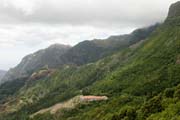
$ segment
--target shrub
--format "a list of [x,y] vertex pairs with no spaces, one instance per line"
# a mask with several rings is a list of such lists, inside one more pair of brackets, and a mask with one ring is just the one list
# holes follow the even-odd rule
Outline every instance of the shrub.
[[126,107],[121,110],[119,115],[114,115],[112,118],[112,120],[123,120],[121,119],[128,120],[135,120],[136,116],[136,109],[133,107],[127,106],[129,107]]
[[180,99],[180,89],[177,89],[174,94],[174,98],[175,97],[179,99]]
[[175,90],[172,88],[167,88],[166,90],[165,88],[164,95],[165,97],[169,98],[173,98],[173,97]]

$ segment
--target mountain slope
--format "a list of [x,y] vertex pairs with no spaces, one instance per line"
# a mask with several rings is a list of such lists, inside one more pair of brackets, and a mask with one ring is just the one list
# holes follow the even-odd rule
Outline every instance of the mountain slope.
[[[26,84],[13,98],[13,100],[3,104],[0,117],[6,120],[21,119],[29,119],[29,116],[43,109],[50,107],[50,108],[60,102],[67,101],[76,96],[81,94],[88,95],[105,95],[109,98],[107,101],[97,102],[89,102],[84,104],[80,104],[74,108],[68,109],[61,109],[55,115],[48,112],[34,116],[31,120],[91,120],[146,120],[157,120],[161,119],[165,120],[178,119],[180,118],[179,111],[180,105],[179,101],[180,97],[180,92],[179,88],[180,84],[180,29],[179,25],[180,21],[180,15],[172,12],[177,10],[180,6],[179,2],[172,5],[170,9],[169,14],[164,24],[163,24],[144,41],[137,42],[137,43],[127,47],[122,50],[117,51],[110,55],[93,63],[86,64],[81,66],[67,65],[60,67],[52,76],[48,76],[32,84]],[[175,16],[171,17],[171,14],[175,14]]]
[[175,3],[170,6],[168,15],[167,19],[171,19],[178,18],[180,15],[180,10],[179,5],[180,7],[180,1],[179,1]]
[[[59,72],[53,75],[51,79],[45,79],[28,88],[23,88],[24,90],[19,94],[19,96],[28,100],[31,96],[36,95],[34,101],[31,101],[31,105],[21,108],[16,113],[12,114],[15,118],[25,118],[41,109],[52,106],[56,103],[72,98],[74,96],[81,94],[81,90],[87,94],[96,95],[106,95],[109,97],[109,101],[99,102],[91,102],[87,104],[82,104],[75,108],[62,110],[54,115],[47,113],[34,117],[33,120],[55,120],[59,119],[64,120],[89,120],[93,118],[93,120],[120,120],[124,119],[133,120],[145,120],[164,119],[166,120],[179,118],[179,114],[178,110],[179,106],[179,94],[180,74],[179,76],[180,68],[179,60],[180,50],[180,29],[177,24],[177,17],[175,22],[170,24],[167,21],[156,30],[147,40],[140,44],[132,46],[122,51],[117,52],[112,55],[97,62],[79,67],[72,66],[65,66],[59,70]],[[168,16],[168,20],[172,21],[175,19]],[[44,96],[41,96],[44,90],[47,89]],[[40,92],[37,90],[43,90]],[[10,117],[12,120],[12,116],[8,116]]]
[[156,24],[148,27],[135,30],[131,33],[129,34],[116,36],[112,36],[106,39],[102,40],[94,39],[96,40],[89,41],[85,41],[78,44],[72,48],[63,56],[62,56],[68,64],[74,64],[81,65],[96,61],[111,54],[116,51],[121,50],[130,46],[140,41],[145,39],[150,35],[151,35],[154,30],[160,25],[158,24]]
[[[42,80],[38,80],[35,84],[29,85],[26,86],[21,89],[17,95],[16,98],[9,102],[10,104],[6,103],[4,107],[7,112],[11,112],[18,109],[22,109],[20,111],[21,113],[25,115],[26,114],[22,111],[28,111],[28,114],[32,114],[36,112],[41,109],[49,107],[59,102],[64,101],[71,98],[71,97],[84,93],[85,90],[86,92],[86,87],[90,86],[95,82],[104,78],[110,75],[112,71],[113,71],[122,66],[129,58],[133,56],[134,52],[138,47],[140,45],[144,42],[140,42],[139,45],[135,45],[122,52],[119,52],[113,55],[99,61],[95,63],[84,65],[80,67],[73,66],[69,66],[69,65],[59,68],[59,70],[50,77],[44,78]],[[20,113],[18,113],[14,115],[21,116]],[[3,113],[3,111],[0,112]]]
[[34,72],[44,67],[48,67],[52,68],[56,67],[61,64],[63,64],[63,63],[60,58],[61,55],[65,53],[65,52],[71,48],[70,46],[62,45],[58,44],[54,44],[46,49],[40,50],[23,58],[21,62],[14,68],[9,70],[5,76],[4,75],[3,81],[9,81],[19,79],[26,77],[30,75]]
[[6,73],[6,71],[2,70],[0,70],[0,82],[1,80]]
[[[174,96],[172,92],[171,94],[175,97],[170,99],[164,97],[162,94],[165,89],[174,87],[180,84],[180,74],[179,76],[180,68],[180,64],[177,62],[179,58],[180,50],[179,52],[180,44],[180,38],[179,34],[180,30],[178,26],[170,26],[165,24],[159,28],[154,35],[138,49],[131,59],[122,67],[113,71],[113,72],[103,79],[94,83],[94,84],[88,87],[90,94],[108,95],[111,99],[107,102],[97,103],[90,103],[89,105],[79,106],[78,108],[70,110],[66,110],[56,115],[58,116],[59,114],[62,120],[81,120],[93,118],[95,120],[103,119],[106,120],[123,120],[121,119],[135,120],[133,119],[142,120],[147,119],[152,120],[156,119],[158,120],[163,118],[167,120],[175,118],[178,119],[179,117],[178,110],[180,104],[175,102],[179,101],[179,94],[178,89],[175,91]],[[42,119],[44,115],[41,115],[36,118]],[[176,106],[176,104],[178,108],[172,108]],[[164,114],[168,113],[167,116]],[[167,113],[171,111],[174,112]]]
[[[179,108],[179,86],[177,86],[180,82],[180,74],[179,76],[180,68],[179,60],[180,48],[180,27],[176,24],[171,24],[165,23],[148,39],[136,52],[131,60],[123,67],[118,70],[113,71],[113,73],[106,78],[93,84],[89,89],[91,92],[91,94],[105,94],[111,96],[110,101],[103,103],[91,103],[90,105],[81,107],[68,111],[68,110],[63,113],[58,113],[61,114],[61,119],[64,120],[68,119],[75,120],[82,120],[92,118],[95,120],[104,119],[120,120],[124,119],[133,120],[135,119],[140,120],[148,119],[149,120],[157,120],[162,119],[166,120],[173,119],[179,119],[180,117],[178,112]],[[43,118],[43,116],[39,116],[36,118]]]
[[145,28],[135,30],[135,31],[128,35],[114,36],[104,40],[85,41],[78,44],[73,47],[62,45],[60,45],[56,44],[49,47],[47,49],[41,50],[28,56],[24,57],[20,64],[15,67],[7,72],[3,79],[4,82],[7,81],[11,80],[20,79],[24,77],[28,77],[29,76],[34,72],[41,69],[42,67],[57,68],[64,65],[68,64],[81,65],[96,61],[116,51],[127,47],[135,43],[148,37],[159,25],[157,24],[152,26]]

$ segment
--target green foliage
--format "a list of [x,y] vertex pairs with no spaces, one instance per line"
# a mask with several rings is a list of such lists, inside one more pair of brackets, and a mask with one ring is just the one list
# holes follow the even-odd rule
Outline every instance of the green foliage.
[[82,95],[90,95],[91,93],[89,89],[90,88],[84,88],[82,91]]
[[167,88],[166,90],[165,88],[164,95],[165,97],[172,98],[174,94],[174,91],[176,91],[172,88]]
[[142,116],[140,115],[142,118],[140,119],[145,119],[146,118],[150,115],[154,113],[160,112],[164,109],[163,108],[161,104],[161,98],[162,100],[161,96],[155,96],[155,97],[145,103],[140,110],[141,110]]
[[36,115],[36,116],[30,119],[31,120],[54,120],[55,118],[49,113],[44,113],[43,115],[39,114],[41,115]]
[[[20,98],[22,97],[29,101],[34,95],[37,99],[33,100],[31,103],[27,104],[11,116],[13,118],[18,115],[21,116],[24,111],[25,115],[30,115],[43,108],[49,107],[59,102],[62,102],[82,93],[86,95],[90,94],[95,95],[107,95],[109,99],[106,101],[96,102],[92,102],[85,104],[81,104],[74,109],[64,110],[61,112],[57,112],[54,116],[48,113],[37,116],[37,119],[63,120],[111,120],[143,120],[147,119],[152,120],[158,120],[162,118],[166,120],[179,118],[179,112],[180,105],[179,101],[180,95],[180,90],[178,84],[180,84],[180,65],[176,62],[180,52],[179,50],[180,28],[177,26],[172,26],[168,24],[163,24],[147,39],[149,40],[143,42],[134,48],[132,46],[121,51],[116,52],[112,55],[93,63],[80,66],[65,66],[60,68],[54,75],[49,78],[35,82],[33,86],[26,86],[22,89],[23,91],[18,94]],[[76,58],[75,61],[79,62]],[[90,49],[88,44],[88,49]],[[84,58],[83,52],[82,54]]]
[[129,106],[127,107],[122,108],[119,114],[120,115],[114,115],[112,118],[112,120],[135,120],[136,118],[137,113],[136,115],[136,109],[130,106],[129,108]]
[[6,82],[0,85],[0,103],[6,102],[5,98],[9,97],[10,96],[14,95],[14,93],[16,93],[19,89],[25,85],[25,80],[28,78],[22,78],[20,79],[19,79],[11,81]]

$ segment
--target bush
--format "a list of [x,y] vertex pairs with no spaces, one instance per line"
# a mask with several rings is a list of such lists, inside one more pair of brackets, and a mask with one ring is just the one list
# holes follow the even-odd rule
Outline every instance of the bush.
[[175,91],[174,96],[175,97],[179,99],[180,99],[180,89],[179,89]]
[[90,91],[89,88],[85,88],[82,90],[82,94],[85,95],[90,95]]
[[164,95],[165,97],[169,98],[173,98],[173,97],[175,90],[172,88],[167,88],[166,90],[165,88]]
[[146,118],[150,115],[154,113],[157,113],[162,111],[163,109],[162,104],[161,106],[161,101],[162,97],[160,96],[155,96],[155,97],[146,102],[141,108],[141,115],[139,116],[143,117],[140,119],[145,119]]
[[123,120],[121,119],[128,120],[135,120],[136,116],[136,109],[133,107],[127,106],[129,107],[126,107],[121,110],[119,115],[114,115],[112,118],[112,120]]

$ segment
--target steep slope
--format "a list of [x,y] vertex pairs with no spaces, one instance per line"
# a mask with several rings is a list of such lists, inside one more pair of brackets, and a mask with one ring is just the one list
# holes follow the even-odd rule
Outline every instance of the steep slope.
[[18,65],[14,68],[9,70],[5,76],[4,75],[3,81],[9,81],[19,79],[26,77],[27,77],[33,73],[34,72],[44,67],[47,67],[52,68],[56,67],[61,64],[63,64],[63,61],[62,61],[60,56],[65,53],[65,52],[71,48],[70,46],[62,45],[58,44],[54,44],[46,49],[40,50],[23,58],[19,65]]
[[[81,106],[75,109],[71,110],[63,111],[65,112],[60,114],[62,120],[81,120],[93,118],[95,120],[103,119],[106,120],[123,120],[121,119],[133,120],[137,119],[138,120],[157,120],[161,119],[165,120],[176,119],[178,120],[180,117],[179,112],[179,94],[180,74],[179,76],[180,68],[179,60],[180,48],[180,27],[176,24],[178,18],[176,18],[176,22],[169,24],[169,22],[165,22],[136,52],[132,58],[122,67],[115,71],[104,79],[95,83],[89,87],[90,94],[105,94],[112,97],[108,102],[102,103],[92,103],[87,106]],[[172,21],[175,19],[168,16],[168,20]],[[39,116],[36,118],[42,119],[44,116]],[[177,3],[176,7],[180,8],[180,5]]]
[[78,44],[73,47],[62,45],[55,44],[46,49],[42,50],[24,57],[20,64],[18,65],[14,68],[8,71],[6,75],[4,76],[3,81],[9,81],[17,79],[19,79],[30,76],[32,73],[42,68],[42,67],[57,68],[63,65],[70,64],[77,65],[81,65],[96,61],[116,51],[127,47],[139,41],[147,38],[159,25],[157,24],[146,28],[138,29],[131,33],[132,34],[117,36],[113,36],[107,39],[103,40],[84,41]]
[[[112,71],[122,67],[125,62],[132,57],[135,52],[135,50],[144,42],[141,42],[137,44],[133,46],[132,46],[126,50],[121,52],[117,52],[117,53],[111,56],[105,58],[95,63],[93,63],[81,66],[80,67],[72,66],[67,65],[60,68],[59,69],[56,73],[54,73],[51,77],[43,78],[43,80],[39,80],[31,85],[25,85],[18,93],[15,98],[12,99],[7,103],[3,105],[3,111],[1,111],[1,115],[4,111],[8,112],[12,112],[18,110],[19,110],[18,113],[14,113],[14,118],[18,118],[21,119],[22,115],[27,116],[26,117],[40,110],[41,109],[46,108],[52,106],[57,103],[65,101],[77,95],[87,92],[86,88],[91,85],[95,82],[104,78],[110,75]],[[27,114],[23,112],[26,111],[29,115],[25,115]]]
[[159,25],[160,24],[156,24],[145,28],[138,29],[129,34],[116,36],[112,36],[106,39],[102,40],[97,39],[89,41],[85,41],[78,44],[71,49],[63,56],[62,56],[68,64],[73,64],[82,65],[87,63],[94,62],[119,50],[121,50],[130,46],[138,42],[147,38]]
[[6,71],[2,70],[0,70],[0,82],[2,78],[3,78],[6,73]]
[[[62,109],[53,114],[47,111],[46,113],[35,116],[31,120],[77,120],[145,120],[169,120],[173,119],[178,120],[180,119],[179,111],[180,107],[180,61],[180,29],[179,25],[180,21],[180,16],[179,12],[180,4],[177,2],[171,6],[168,16],[164,23],[144,41],[136,42],[132,45],[128,44],[123,50],[120,48],[116,50],[110,55],[93,63],[82,65],[83,61],[74,60],[81,66],[65,65],[60,67],[52,76],[44,78],[31,85],[25,85],[10,102],[3,105],[3,109],[0,116],[5,120],[22,119],[29,119],[29,116],[45,108],[51,108],[59,102],[67,101],[77,95],[85,94],[90,95],[105,95],[109,97],[108,101],[96,102],[91,102],[74,107],[70,109]],[[111,45],[114,47],[116,45],[109,44],[109,41],[101,41],[95,40],[91,42],[89,41],[84,42],[82,46],[89,45],[83,48],[84,49],[90,47],[92,43],[101,48],[105,48],[111,49]],[[127,39],[125,34],[123,39]],[[115,37],[113,40],[116,42]],[[102,54],[102,52],[97,54]]]
[[180,6],[179,8],[180,4],[180,1],[179,1],[175,3],[170,6],[168,15],[167,19],[169,19],[178,18],[180,15]]
[[[22,119],[28,119],[28,116],[44,108],[50,107],[59,102],[65,101],[79,94],[104,95],[109,97],[109,101],[99,102],[91,102],[87,104],[82,104],[73,109],[65,109],[58,112],[54,115],[47,113],[33,117],[33,120],[92,120],[120,120],[124,119],[129,120],[156,120],[163,119],[167,120],[174,119],[178,120],[180,116],[179,113],[179,98],[180,70],[180,28],[177,23],[180,21],[178,13],[176,16],[171,17],[172,12],[170,8],[168,17],[164,24],[159,27],[146,41],[136,44],[105,58],[93,63],[77,67],[78,66],[65,66],[61,68],[52,76],[37,82],[30,86],[25,86],[18,94],[14,101],[4,104],[5,112],[16,111],[12,113],[4,116],[3,111],[1,113],[1,117],[5,120]],[[178,3],[171,6],[171,7],[175,6],[180,8],[179,3]]]

